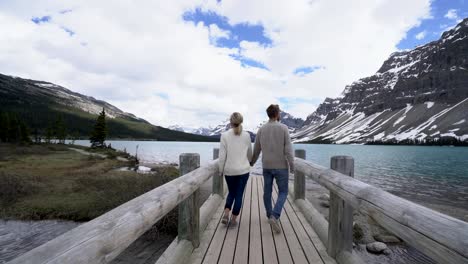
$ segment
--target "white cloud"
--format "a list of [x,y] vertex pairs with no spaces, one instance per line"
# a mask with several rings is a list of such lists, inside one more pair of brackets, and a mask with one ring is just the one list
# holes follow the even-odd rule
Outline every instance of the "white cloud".
[[210,37],[215,38],[213,39],[224,38],[229,38],[230,34],[230,32],[225,30],[220,29],[216,24],[210,24],[209,27]]
[[457,10],[455,9],[449,9],[445,15],[444,16],[444,17],[452,20],[456,20],[460,19],[458,17]]
[[415,35],[415,38],[418,40],[424,39],[427,34],[427,31],[423,30],[425,31],[422,31]]
[[[18,0],[0,2],[0,73],[49,81],[63,85],[75,91],[106,100],[127,111],[160,125],[208,126],[215,125],[228,117],[231,112],[240,111],[244,114],[247,127],[254,127],[265,119],[264,108],[271,103],[279,103],[277,97],[290,97],[312,99],[337,96],[347,84],[374,73],[389,54],[396,50],[396,44],[406,36],[406,32],[430,14],[430,0],[362,1],[360,5],[350,1],[326,0],[306,1],[224,0],[219,3],[214,0],[146,1],[135,4],[125,1]],[[271,71],[251,67],[245,68],[229,56],[239,50],[215,47],[212,41],[230,35],[215,25],[194,24],[182,20],[182,13],[197,7],[217,12],[227,17],[231,23],[263,24],[266,33],[274,42],[266,48],[254,42],[241,42],[241,55],[263,62]],[[322,65],[324,69],[301,77],[294,75],[292,70],[305,65]],[[315,105],[303,103],[289,107],[291,113],[304,117],[313,111]],[[52,15],[50,23],[33,24],[30,18]],[[71,37],[61,27],[65,27],[77,33]],[[169,95],[167,100],[160,97],[161,93]],[[59,13],[67,9],[73,10],[64,14]]]
[[317,105],[311,103],[299,102],[285,108],[285,111],[289,113],[295,117],[297,117],[301,118],[305,120],[307,117],[309,115],[315,111],[317,107]]

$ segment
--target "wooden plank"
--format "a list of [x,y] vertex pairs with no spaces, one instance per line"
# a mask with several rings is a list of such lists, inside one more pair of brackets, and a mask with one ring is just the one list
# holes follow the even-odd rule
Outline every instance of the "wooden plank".
[[[229,226],[227,232],[222,250],[220,255],[219,262],[220,263],[233,263],[234,257],[234,256],[236,249],[239,231],[241,225],[244,212],[244,208],[245,203],[243,201],[241,211],[238,217],[237,222],[238,220],[238,226],[234,227]],[[247,241],[244,241],[244,243],[248,243],[248,239]],[[246,192],[244,191],[243,197],[244,196]],[[245,201],[244,197],[243,198]]]
[[257,181],[260,176],[252,176],[250,180],[252,187],[251,185],[252,190],[251,195],[252,195],[251,200],[251,212],[250,227],[249,250],[249,264],[259,264],[263,263],[263,256],[261,231],[260,222],[260,217],[265,217],[260,215],[260,206],[263,206],[263,202],[261,202],[261,198],[258,194]]
[[[295,263],[307,263],[304,253],[294,233],[294,231],[289,221],[285,208],[284,207],[280,219],[282,230],[282,234],[275,234],[275,243],[279,261],[281,263],[293,263],[293,258]],[[276,202],[278,195],[277,189],[275,184],[273,184],[272,197],[273,201]]]
[[[290,234],[286,233],[292,230],[284,230],[284,222],[288,221],[284,215],[284,211],[283,209],[283,213],[280,219],[280,227],[282,228],[282,232],[279,234],[274,233],[274,237],[275,245],[276,250],[279,263],[293,263],[293,259],[291,255],[290,248],[290,247],[287,240],[286,241],[286,236]],[[273,204],[275,203],[277,198],[277,194],[275,191],[275,184],[273,184],[272,197]],[[261,182],[264,187],[263,177]]]
[[256,182],[257,188],[259,201],[261,201],[259,208],[260,218],[260,224],[262,244],[263,259],[264,263],[270,263],[268,264],[278,263],[278,260],[276,251],[274,238],[272,229],[270,225],[267,220],[266,213],[263,203],[263,185],[261,179],[257,177]]
[[303,172],[306,175],[333,192],[359,210],[370,215],[384,227],[404,240],[404,241],[435,260],[441,263],[468,263],[468,223],[462,221],[414,203],[386,192],[378,188],[359,181],[332,170],[300,159],[295,160],[296,169]]
[[74,229],[32,250],[11,261],[11,263],[106,263],[111,261],[158,221],[194,192],[207,180],[218,171],[217,163],[213,161],[206,166],[200,168],[133,199],[99,217],[81,225]]
[[243,264],[248,263],[249,255],[249,244],[250,228],[251,208],[252,200],[251,202],[252,196],[252,176],[250,176],[245,190],[245,194],[241,216],[239,230],[234,258],[234,264]]
[[225,199],[220,202],[218,207],[201,236],[200,242],[200,246],[194,250],[191,256],[189,263],[196,264],[201,264],[210,245],[217,229],[221,222],[221,218],[224,211],[224,207]]
[[289,205],[290,205],[296,214],[301,225],[304,229],[305,230],[307,235],[312,242],[318,253],[322,261],[326,264],[336,264],[336,261],[328,255],[325,245],[322,242],[319,237],[302,214],[299,208],[295,205],[294,201],[288,200]]
[[[221,223],[220,222],[217,226],[215,233],[207,250],[202,263],[206,263],[209,264],[213,263],[217,263],[222,249],[223,247],[225,236],[226,238],[227,229],[225,225]],[[224,212],[224,205],[222,205],[223,209]],[[222,213],[221,216],[223,215]]]
[[[319,254],[312,241],[308,236],[304,228],[301,224],[296,214],[290,204],[289,199],[285,204],[285,210],[286,212],[292,227],[294,229],[294,233],[296,237],[300,244],[304,254],[307,259],[308,263],[324,263],[319,255]],[[295,263],[299,263],[295,258],[294,257]],[[304,263],[306,262],[299,262]]]

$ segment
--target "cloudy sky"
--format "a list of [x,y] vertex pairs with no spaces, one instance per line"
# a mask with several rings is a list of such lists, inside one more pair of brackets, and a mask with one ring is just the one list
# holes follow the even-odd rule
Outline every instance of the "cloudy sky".
[[265,119],[265,108],[271,103],[279,103],[283,109],[296,116],[306,118],[325,97],[337,97],[347,84],[376,72],[386,58],[394,51],[411,48],[439,38],[442,32],[452,27],[461,19],[468,16],[468,0],[291,0],[240,0],[160,1],[102,0],[98,1],[54,0],[0,0],[0,73],[52,82],[84,94],[110,102],[125,111],[133,113],[155,124],[165,126],[177,124],[190,127],[216,125],[226,119],[232,111],[244,113],[246,126],[252,128]]

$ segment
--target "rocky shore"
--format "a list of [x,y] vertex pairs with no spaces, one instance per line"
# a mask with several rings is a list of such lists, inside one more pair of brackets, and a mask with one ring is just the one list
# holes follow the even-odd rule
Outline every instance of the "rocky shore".
[[[353,228],[354,246],[355,250],[366,263],[383,264],[417,264],[436,263],[418,251],[405,243],[398,237],[382,227],[370,217],[355,210],[354,215],[354,224]],[[329,208],[329,191],[314,181],[306,179],[306,197],[319,212],[328,220]]]

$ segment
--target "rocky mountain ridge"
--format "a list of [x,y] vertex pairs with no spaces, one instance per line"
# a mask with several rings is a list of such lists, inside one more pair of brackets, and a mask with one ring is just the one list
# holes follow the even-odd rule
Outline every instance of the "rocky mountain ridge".
[[318,141],[341,143],[365,143],[371,141],[388,141],[421,140],[445,137],[454,137],[465,141],[468,137],[468,18],[464,20],[452,29],[443,33],[440,39],[408,51],[395,52],[386,60],[376,74],[359,80],[345,87],[343,93],[337,98],[327,98],[306,120],[303,127],[295,131],[293,138],[296,142],[311,141]]

